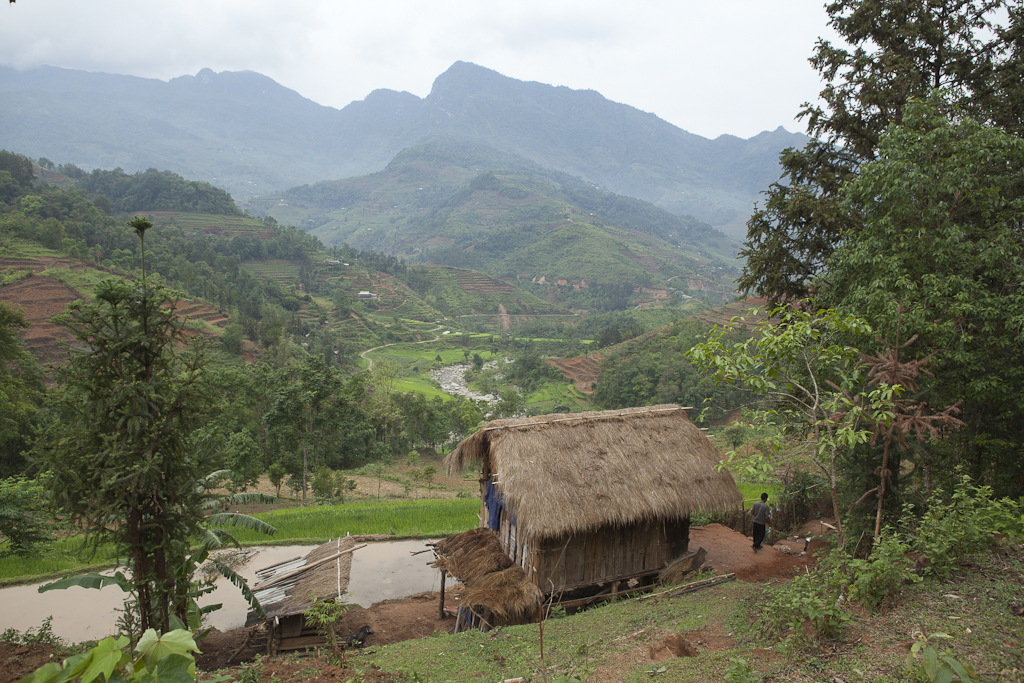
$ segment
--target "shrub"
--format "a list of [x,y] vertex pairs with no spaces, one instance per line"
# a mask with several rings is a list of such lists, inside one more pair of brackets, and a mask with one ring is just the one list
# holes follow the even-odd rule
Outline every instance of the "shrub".
[[[928,561],[926,571],[947,578],[965,557],[988,548],[994,543],[995,534],[1005,534],[1019,537],[1022,532],[1021,505],[1007,498],[994,500],[991,487],[976,485],[968,474],[960,474],[960,480],[947,503],[941,490],[936,490],[927,502],[927,509],[917,525],[918,549]],[[905,505],[904,517],[909,519],[913,506]]]
[[912,564],[907,556],[910,546],[888,527],[872,550],[868,560],[854,559],[848,564],[851,575],[850,596],[865,606],[875,609],[897,596],[905,584],[919,582],[923,578],[912,571]]
[[335,496],[336,480],[334,472],[328,466],[321,466],[317,471],[311,484],[312,491],[316,500],[322,502],[333,502]]
[[51,530],[52,520],[49,511],[50,496],[41,482],[19,476],[0,480],[0,557],[7,555],[27,556],[40,554],[40,547],[52,540]]
[[760,618],[766,629],[780,636],[788,631],[787,641],[792,642],[807,638],[813,641],[837,636],[851,617],[842,609],[845,601],[844,591],[847,580],[846,568],[850,559],[843,551],[835,550],[810,574],[798,575],[789,582],[773,588],[766,608]]
[[321,600],[314,593],[311,597],[311,605],[303,614],[307,621],[315,626],[320,633],[326,638],[332,652],[338,652],[339,644],[337,638],[336,627],[339,621],[350,608],[349,604],[331,599]]
[[129,639],[125,636],[105,638],[90,650],[57,662],[47,663],[22,680],[38,683],[72,683],[78,681],[94,681],[101,683],[120,681],[171,681],[182,682],[196,680],[196,667],[193,652],[199,651],[191,633],[186,630],[172,630],[159,636],[154,629],[148,629],[134,649],[135,657],[123,650],[129,645]]

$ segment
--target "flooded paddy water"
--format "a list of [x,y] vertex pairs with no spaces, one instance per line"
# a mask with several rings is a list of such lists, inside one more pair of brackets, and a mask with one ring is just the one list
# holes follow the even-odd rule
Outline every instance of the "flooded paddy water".
[[[51,630],[58,638],[70,642],[101,639],[116,632],[117,610],[122,607],[125,594],[114,585],[97,590],[77,587],[38,593],[39,584],[0,588],[0,632],[13,628],[20,632],[38,628],[48,616],[52,616]],[[348,593],[348,602],[366,607],[374,603],[440,589],[439,572],[427,565],[434,559],[431,553],[411,554],[428,548],[421,540],[375,542],[354,551]],[[223,631],[244,626],[248,606],[240,591],[225,579],[217,580],[217,589],[202,599],[200,605],[221,603],[223,607],[207,616],[206,624]],[[256,570],[305,555],[315,546],[248,547],[252,553],[245,565],[235,570],[253,585]]]

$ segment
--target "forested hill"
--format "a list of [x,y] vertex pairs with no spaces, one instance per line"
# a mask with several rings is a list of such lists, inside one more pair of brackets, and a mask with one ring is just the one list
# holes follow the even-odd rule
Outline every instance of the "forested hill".
[[430,143],[405,149],[382,172],[338,181],[327,181],[248,201],[253,214],[269,214],[282,223],[304,226],[327,245],[340,245],[398,255],[410,264],[441,264],[480,271],[575,308],[603,309],[625,306],[637,290],[655,288],[667,295],[697,296],[716,306],[734,296],[733,282],[738,273],[735,257],[738,246],[719,231],[695,219],[677,216],[644,201],[603,191],[579,177],[544,168],[531,161],[478,144],[435,138]]
[[472,64],[458,62],[437,78],[427,98],[380,89],[340,110],[319,105],[259,74],[204,71],[166,81],[44,67],[23,72],[0,67],[0,146],[30,155],[71,162],[85,168],[123,168],[129,172],[157,167],[225,188],[237,199],[327,179],[348,177],[381,170],[400,150],[438,136],[479,143],[582,178],[613,192],[650,201],[679,215],[692,215],[714,225],[741,225],[759,191],[778,178],[777,157],[782,148],[802,145],[807,138],[780,129],[745,140],[725,135],[713,141],[685,132],[648,113],[608,100],[596,93],[515,80]]
[[129,174],[118,168],[111,171],[94,169],[90,174],[69,163],[55,168],[50,164],[51,170],[75,180],[76,186],[91,197],[93,202],[107,200],[114,211],[128,213],[138,211],[159,210],[191,211],[240,216],[242,212],[227,192],[208,183],[197,181],[189,181],[170,171],[158,171],[152,168],[140,173]]

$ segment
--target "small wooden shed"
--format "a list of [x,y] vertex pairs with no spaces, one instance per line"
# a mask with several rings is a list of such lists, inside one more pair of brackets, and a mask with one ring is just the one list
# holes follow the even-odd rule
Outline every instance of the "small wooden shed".
[[696,510],[713,511],[738,507],[743,499],[728,471],[717,471],[720,455],[701,430],[689,420],[685,409],[675,404],[658,406],[498,420],[490,422],[460,444],[445,460],[449,474],[459,473],[470,463],[481,462],[479,526],[494,529],[506,554],[544,594],[574,598],[610,584],[614,589],[652,584],[659,572],[688,551],[690,515]]
[[326,640],[316,626],[306,622],[303,612],[312,606],[314,595],[319,601],[343,600],[348,588],[352,561],[352,552],[366,545],[356,545],[352,537],[342,537],[317,547],[304,556],[263,568],[256,572],[258,582],[252,590],[267,614],[262,619],[252,612],[248,614],[246,626],[251,626],[262,621],[266,621],[268,633],[267,651],[269,656],[281,651],[315,648],[326,644]]

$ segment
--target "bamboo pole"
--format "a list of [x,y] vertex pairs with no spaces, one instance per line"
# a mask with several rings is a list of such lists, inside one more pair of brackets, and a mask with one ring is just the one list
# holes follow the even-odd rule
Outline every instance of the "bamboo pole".
[[735,573],[729,573],[723,575],[717,576],[683,585],[682,587],[678,586],[672,588],[658,593],[654,593],[636,598],[637,601],[640,601],[669,594],[678,595],[687,591],[709,586],[735,579]]
[[289,579],[302,574],[318,566],[330,561],[334,560],[343,555],[367,546],[365,542],[364,544],[339,552],[334,555],[324,558],[290,573],[272,580],[272,581],[254,586],[251,590],[262,590],[270,586],[275,585]]

